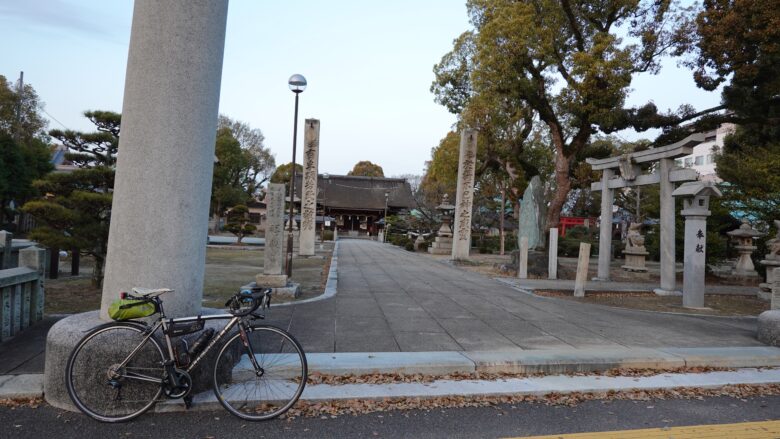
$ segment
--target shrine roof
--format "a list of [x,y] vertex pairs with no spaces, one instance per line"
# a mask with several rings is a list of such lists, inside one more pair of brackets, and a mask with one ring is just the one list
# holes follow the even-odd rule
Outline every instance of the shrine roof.
[[[392,208],[401,208],[410,209],[415,207],[416,203],[412,195],[411,187],[406,179],[400,178],[391,178],[350,176],[326,174],[319,174],[317,185],[318,192],[317,203],[330,208],[347,208],[381,210],[385,208],[385,192],[389,193],[387,207]],[[301,195],[301,177],[298,176],[296,184],[296,197]]]

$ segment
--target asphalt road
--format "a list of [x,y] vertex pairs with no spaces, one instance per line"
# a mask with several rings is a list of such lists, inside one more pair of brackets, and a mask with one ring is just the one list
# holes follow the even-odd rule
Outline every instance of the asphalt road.
[[709,398],[702,400],[602,401],[589,401],[574,407],[550,406],[531,404],[502,405],[494,407],[432,410],[428,411],[398,411],[352,416],[279,420],[262,423],[246,423],[223,411],[162,414],[146,414],[129,423],[114,425],[95,422],[82,415],[58,410],[46,405],[36,408],[0,408],[0,437],[7,439],[14,438],[255,438],[440,438],[485,438],[649,428],[732,423],[780,419],[780,396],[748,398],[744,400],[727,397]]

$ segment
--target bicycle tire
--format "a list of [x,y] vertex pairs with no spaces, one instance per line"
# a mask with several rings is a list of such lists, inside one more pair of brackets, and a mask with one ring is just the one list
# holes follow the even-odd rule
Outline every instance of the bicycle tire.
[[[129,371],[142,371],[146,375],[164,380],[166,376],[164,365],[165,357],[160,343],[153,335],[141,346],[147,327],[141,323],[127,322],[117,322],[95,328],[82,338],[70,354],[65,371],[66,388],[71,399],[77,408],[87,415],[99,421],[111,423],[128,421],[147,411],[160,398],[163,388],[161,384],[129,378],[123,374]],[[110,369],[123,361],[135,348],[140,346],[139,350],[125,367],[112,377]]]
[[[278,327],[263,325],[251,325],[246,330],[247,344],[244,343],[240,332],[230,337],[222,346],[215,360],[213,381],[214,389],[217,399],[230,413],[245,420],[258,421],[273,419],[284,413],[296,403],[304,389],[308,375],[306,356],[301,346],[293,336]],[[250,347],[262,371],[256,372],[248,356]]]

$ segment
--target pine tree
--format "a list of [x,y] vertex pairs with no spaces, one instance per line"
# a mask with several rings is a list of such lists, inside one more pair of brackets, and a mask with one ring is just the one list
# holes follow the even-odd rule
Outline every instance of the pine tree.
[[65,158],[79,168],[70,173],[52,173],[34,183],[43,196],[24,205],[23,210],[33,215],[38,225],[30,234],[31,238],[51,248],[78,249],[82,255],[91,255],[95,261],[92,277],[92,285],[97,288],[102,285],[108,238],[114,182],[116,156],[118,147],[121,116],[117,113],[102,111],[89,111],[84,114],[97,128],[97,132],[85,133],[72,131],[52,130],[49,134],[70,149]]

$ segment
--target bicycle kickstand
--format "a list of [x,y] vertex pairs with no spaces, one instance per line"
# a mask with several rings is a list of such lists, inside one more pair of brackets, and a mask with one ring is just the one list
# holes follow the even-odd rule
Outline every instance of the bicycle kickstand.
[[183,399],[185,406],[185,407],[188,411],[192,406],[193,397],[190,395],[186,395],[188,396],[184,396]]

